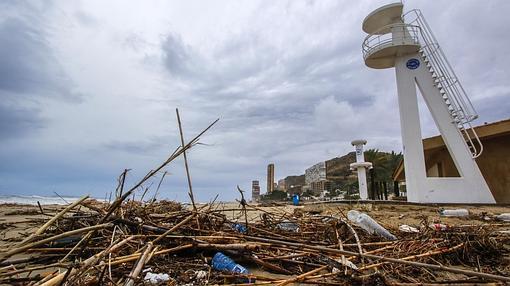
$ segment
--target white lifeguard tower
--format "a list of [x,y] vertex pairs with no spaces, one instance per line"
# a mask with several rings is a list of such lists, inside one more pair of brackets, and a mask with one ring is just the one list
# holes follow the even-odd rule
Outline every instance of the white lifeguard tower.
[[[402,137],[404,152],[404,163],[408,201],[426,203],[496,203],[475,161],[483,150],[482,144],[470,123],[478,117],[468,97],[419,9],[403,13],[403,3],[394,3],[378,8],[367,16],[363,22],[362,29],[368,34],[362,45],[364,61],[367,66],[376,69],[395,68],[396,74]],[[443,139],[461,177],[427,177],[425,165],[418,106],[416,86],[418,87]]]

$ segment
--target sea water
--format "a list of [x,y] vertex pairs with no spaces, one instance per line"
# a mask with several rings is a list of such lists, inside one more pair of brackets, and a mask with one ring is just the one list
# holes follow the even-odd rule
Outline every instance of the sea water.
[[71,203],[81,198],[77,197],[69,197],[63,196],[62,198],[57,196],[49,196],[27,195],[0,195],[0,204],[14,204],[33,205],[37,205],[38,200],[41,205],[65,205]]

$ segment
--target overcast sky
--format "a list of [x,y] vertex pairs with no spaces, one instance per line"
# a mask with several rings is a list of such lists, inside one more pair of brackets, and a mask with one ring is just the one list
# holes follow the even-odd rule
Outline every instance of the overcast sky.
[[[132,169],[127,181],[132,184],[165,159],[180,144],[174,108],[180,109],[186,139],[192,138],[217,117],[221,121],[202,138],[203,144],[190,151],[189,158],[194,189],[199,201],[206,201],[218,194],[221,201],[236,197],[235,185],[250,191],[251,180],[259,180],[264,193],[266,165],[273,161],[277,178],[304,173],[306,168],[318,162],[353,151],[350,140],[361,138],[368,139],[367,148],[402,151],[394,69],[376,70],[367,68],[362,61],[361,44],[365,35],[361,29],[362,20],[370,11],[390,1],[86,1],[0,1],[0,194],[72,195],[90,194],[99,198],[115,189],[117,176],[126,168]],[[505,52],[510,45],[510,1],[466,1],[405,1],[405,10],[421,9],[480,114],[477,124],[510,118],[510,61]],[[170,172],[161,188],[161,197],[187,201],[187,189],[182,160],[177,160],[166,169]],[[429,117],[423,116],[424,136],[435,135],[435,129]]]

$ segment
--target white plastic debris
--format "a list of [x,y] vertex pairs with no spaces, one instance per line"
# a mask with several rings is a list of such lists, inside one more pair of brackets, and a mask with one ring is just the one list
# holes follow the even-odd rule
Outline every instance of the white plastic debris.
[[510,213],[503,213],[501,214],[496,216],[496,219],[503,221],[505,221],[510,222]]
[[417,228],[407,225],[400,225],[399,227],[399,231],[409,233],[419,233],[419,230]]
[[288,220],[281,221],[283,222],[277,224],[277,228],[278,228],[282,230],[294,232],[299,232],[299,225]]
[[450,210],[440,210],[439,213],[441,216],[450,217],[462,217],[469,216],[469,211],[466,209],[452,209]]
[[169,275],[165,273],[157,273],[147,272],[144,278],[144,280],[149,282],[152,284],[158,284],[160,283],[169,281],[170,279]]
[[355,210],[350,210],[347,214],[348,219],[369,233],[376,234],[389,240],[397,240],[397,237],[392,234],[387,230],[379,224],[376,221],[366,214]]
[[198,270],[200,271],[196,271],[196,276],[195,276],[197,280],[202,280],[206,278],[208,273],[209,272],[202,270]]

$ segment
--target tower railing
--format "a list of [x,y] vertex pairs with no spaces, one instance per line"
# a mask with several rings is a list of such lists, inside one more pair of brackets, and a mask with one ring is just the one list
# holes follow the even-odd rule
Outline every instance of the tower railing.
[[[392,46],[399,46],[408,44],[415,45],[419,44],[420,34],[420,27],[416,25],[407,24],[403,23],[396,23],[387,25],[380,28],[373,33],[366,36],[363,42],[362,47],[364,61],[369,56],[378,51],[386,48]],[[382,31],[389,31],[393,31],[393,33],[390,32],[380,33]]]
[[478,117],[478,116],[467,94],[441,48],[422,14],[420,10],[415,9],[405,13],[402,17],[402,21],[407,25],[419,27],[419,40],[422,47],[420,51],[424,61],[432,74],[435,84],[440,91],[454,123],[456,124],[463,135],[470,150],[473,158],[480,156],[483,151],[483,146],[476,132],[470,123]]

